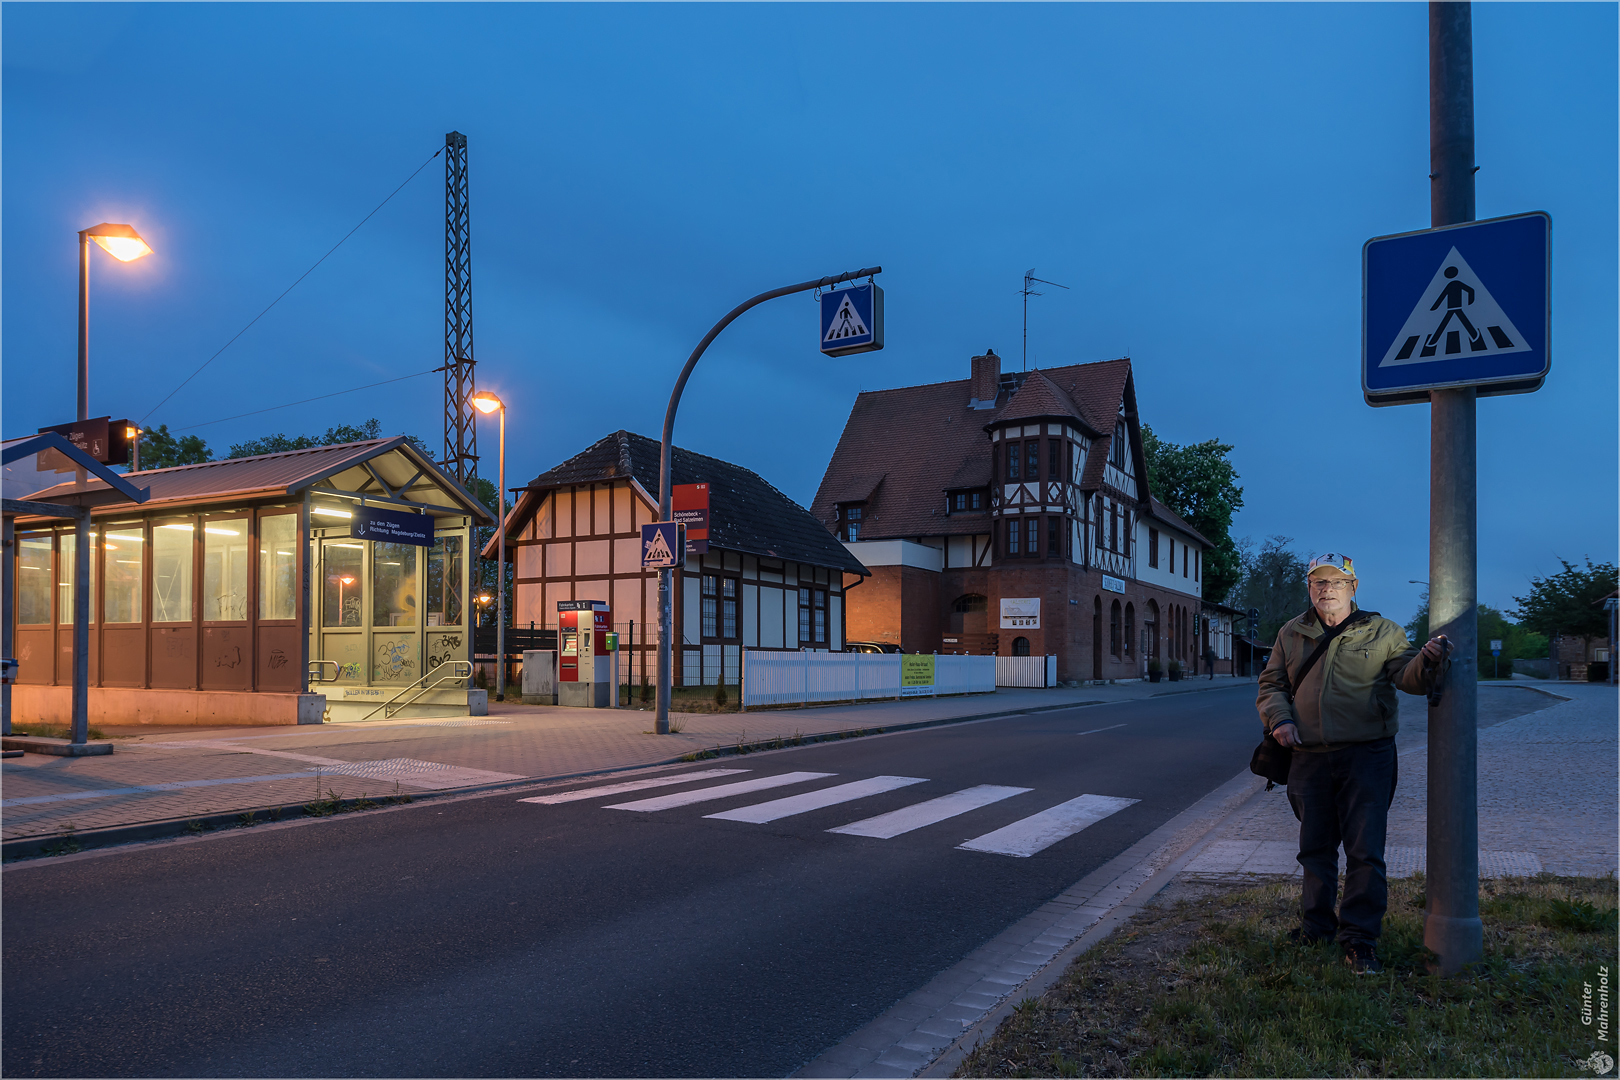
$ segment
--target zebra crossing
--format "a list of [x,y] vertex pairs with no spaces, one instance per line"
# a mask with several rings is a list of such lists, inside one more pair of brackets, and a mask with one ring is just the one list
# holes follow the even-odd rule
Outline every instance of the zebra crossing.
[[[1027,858],[1140,801],[1135,799],[1085,793],[955,845],[960,850]],[[828,833],[888,840],[1033,792],[1031,788],[996,785],[977,785],[828,829]],[[705,819],[764,824],[928,782],[927,778],[881,775],[781,796],[705,815]],[[736,780],[604,805],[602,809],[643,813],[653,813],[835,778],[836,773],[796,771]],[[751,769],[719,768],[543,794],[517,801],[537,805],[555,805],[741,776]]]

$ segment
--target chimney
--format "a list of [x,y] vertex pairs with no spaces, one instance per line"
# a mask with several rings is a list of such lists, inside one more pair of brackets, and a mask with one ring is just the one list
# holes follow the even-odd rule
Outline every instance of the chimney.
[[970,401],[969,409],[994,409],[999,389],[1001,358],[990,348],[985,355],[971,357]]

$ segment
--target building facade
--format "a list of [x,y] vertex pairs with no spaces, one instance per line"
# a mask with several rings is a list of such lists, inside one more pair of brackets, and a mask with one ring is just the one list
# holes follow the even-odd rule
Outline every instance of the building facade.
[[908,651],[1056,655],[1063,681],[1141,677],[1151,659],[1191,670],[1203,647],[1197,633],[1205,538],[1153,497],[1147,481],[1133,371],[1128,359],[1026,372],[1001,372],[999,355],[973,356],[969,379],[859,394],[811,510],[873,574],[847,601],[851,639],[895,643]]
[[[843,650],[846,591],[864,578],[867,569],[796,503],[747,468],[676,447],[672,459],[673,484],[706,486],[708,520],[707,539],[689,542],[685,566],[673,576],[674,685],[738,684],[742,648]],[[513,625],[555,630],[559,601],[598,600],[608,603],[624,659],[620,677],[633,685],[656,680],[657,572],[641,567],[640,526],[657,520],[660,441],[620,430],[536,478],[521,492],[505,522],[507,553],[514,563]],[[497,545],[492,540],[483,555],[494,559]]]

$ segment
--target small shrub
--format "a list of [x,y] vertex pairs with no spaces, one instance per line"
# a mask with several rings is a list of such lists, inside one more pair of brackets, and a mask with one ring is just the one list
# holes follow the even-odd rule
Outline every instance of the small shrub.
[[716,685],[713,700],[717,708],[724,708],[727,704],[729,700],[725,686],[722,682]]

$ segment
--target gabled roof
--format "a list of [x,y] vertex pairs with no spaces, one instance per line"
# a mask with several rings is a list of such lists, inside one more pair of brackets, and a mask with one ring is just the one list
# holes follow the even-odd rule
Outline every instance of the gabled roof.
[[[116,503],[145,503],[149,493],[103,465],[59,433],[49,431],[4,441],[0,458],[0,486],[6,500],[33,500],[38,493],[52,492],[52,499],[39,501],[47,505],[98,506]],[[82,487],[76,479],[63,483],[61,475],[76,472],[73,466],[83,470],[87,481]]]
[[1156,498],[1150,497],[1152,516],[1200,542],[1207,548],[1213,546],[1210,540]]
[[[410,492],[435,487],[456,505],[430,504],[478,519],[478,523],[493,523],[493,516],[482,504],[406,439],[401,436],[151,470],[125,474],[125,478],[148,489],[147,507],[293,496],[323,480],[332,479],[340,489],[388,497],[389,492],[413,503]],[[39,501],[49,501],[54,488],[38,493]],[[71,490],[73,484],[58,485]]]
[[[870,572],[806,510],[748,468],[673,446],[671,470],[673,485],[708,483],[710,502],[709,542],[716,548],[837,569],[864,576]],[[628,478],[636,482],[651,502],[656,502],[659,486],[661,441],[620,429],[532,480],[508,516],[506,526],[508,538],[521,534],[539,507],[539,495],[556,488]],[[867,479],[873,486],[883,478],[879,475]]]
[[989,511],[945,514],[945,490],[988,485],[991,481],[987,430],[1012,421],[1039,417],[1070,418],[1093,439],[1083,486],[1093,491],[1099,486],[1116,418],[1124,407],[1135,411],[1129,358],[1108,361],[1001,375],[1003,389],[992,412],[969,408],[971,379],[862,393],[857,397],[811,508],[817,522],[832,522],[839,502],[850,501],[845,493],[861,487],[860,477],[884,473],[883,485],[862,516],[862,539],[875,539],[984,533],[990,528]]

